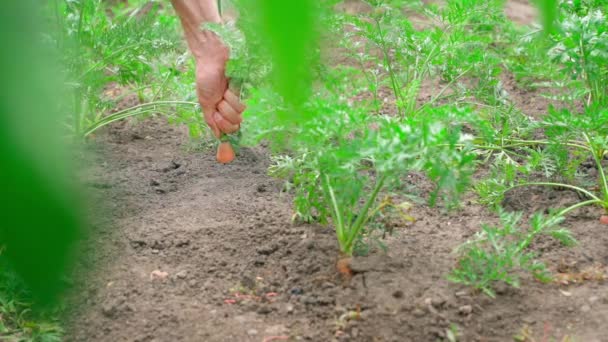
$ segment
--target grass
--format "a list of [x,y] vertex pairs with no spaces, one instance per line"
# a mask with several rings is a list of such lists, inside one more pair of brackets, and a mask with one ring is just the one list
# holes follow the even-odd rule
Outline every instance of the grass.
[[0,272],[0,340],[10,342],[56,342],[63,341],[63,330],[58,320],[55,312],[32,307],[33,300],[26,290],[24,290],[24,285],[17,276],[10,268],[9,264],[3,255],[0,254],[0,267],[2,268]]

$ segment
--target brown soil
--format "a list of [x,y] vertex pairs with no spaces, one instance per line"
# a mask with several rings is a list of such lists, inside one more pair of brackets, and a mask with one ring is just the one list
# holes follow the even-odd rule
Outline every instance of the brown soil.
[[[72,313],[68,319],[68,341],[349,341],[447,341],[451,325],[457,327],[459,341],[512,341],[515,334],[528,334],[528,341],[561,341],[567,336],[576,341],[608,341],[608,284],[600,279],[608,270],[608,233],[598,221],[601,212],[593,208],[583,209],[570,216],[565,224],[580,242],[576,248],[564,248],[550,239],[540,239],[534,246],[553,272],[562,272],[561,280],[570,284],[542,284],[524,276],[519,290],[499,285],[495,300],[445,280],[455,263],[454,249],[478,231],[482,222],[496,222],[495,215],[468,199],[460,211],[449,214],[420,204],[411,211],[417,223],[396,227],[396,233],[387,239],[388,253],[377,252],[352,259],[353,278],[344,280],[335,270],[338,252],[332,227],[292,224],[290,197],[281,191],[282,185],[266,175],[267,155],[262,149],[243,149],[233,164],[219,166],[212,149],[190,151],[184,133],[156,118],[141,122],[116,124],[95,138],[86,155],[84,182],[89,185],[92,198],[97,200],[96,227],[84,243],[88,256],[79,267],[90,271],[75,286]],[[504,204],[510,209],[528,212],[579,201],[573,192],[539,189],[512,192]],[[424,179],[412,174],[411,184],[425,184]],[[535,105],[534,99],[520,99],[524,112],[526,102]]]
[[[539,340],[544,335],[560,339],[569,334],[578,341],[606,341],[608,316],[608,284],[594,280],[585,280],[573,285],[543,285],[525,277],[520,290],[500,286],[495,300],[444,280],[456,260],[452,250],[478,230],[481,222],[494,222],[495,216],[470,202],[460,211],[450,214],[420,205],[412,213],[418,220],[414,225],[397,228],[397,233],[387,240],[389,251],[354,259],[351,266],[355,274],[350,281],[343,280],[334,269],[338,254],[332,230],[324,227],[291,224],[289,197],[280,191],[281,186],[264,174],[268,159],[262,151],[244,149],[232,165],[218,165],[211,150],[200,152],[186,151],[182,133],[157,118],[132,125],[117,127],[97,138],[97,160],[91,161],[86,178],[95,198],[106,198],[107,214],[100,215],[98,227],[87,244],[92,256],[83,268],[94,268],[74,300],[78,308],[71,320],[68,341],[261,341],[270,336],[289,336],[290,340],[329,341],[333,339],[353,341],[435,341],[444,337],[451,324],[457,325],[463,341],[507,341],[528,325]],[[562,247],[548,239],[542,240],[535,246],[552,270],[576,274],[598,264],[603,273],[608,260],[608,237],[598,221],[600,211],[587,208],[570,217],[565,225],[572,229],[580,243],[575,249]],[[506,207],[517,210],[537,209],[577,201],[575,194],[565,191],[533,191],[514,192],[507,200]],[[424,182],[414,177],[412,183]]]

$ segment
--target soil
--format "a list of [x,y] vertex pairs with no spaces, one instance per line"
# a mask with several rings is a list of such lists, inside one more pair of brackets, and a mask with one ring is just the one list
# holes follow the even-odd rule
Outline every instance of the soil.
[[[352,260],[353,278],[343,280],[334,269],[339,250],[331,227],[292,223],[290,197],[282,191],[282,184],[265,175],[269,160],[264,149],[242,149],[233,164],[219,165],[212,149],[191,149],[185,133],[158,117],[140,121],[120,122],[99,133],[85,152],[83,178],[96,205],[94,228],[83,243],[88,256],[81,262],[82,280],[76,281],[70,303],[73,308],[67,320],[67,341],[219,341],[450,341],[450,331],[457,331],[458,341],[512,341],[515,335],[525,335],[529,341],[608,341],[608,283],[604,280],[608,262],[608,235],[598,219],[602,211],[592,208],[581,209],[569,216],[564,225],[572,230],[580,244],[570,249],[542,237],[533,247],[554,273],[563,281],[544,284],[523,276],[520,289],[498,286],[495,300],[445,279],[457,260],[453,250],[479,230],[481,223],[494,223],[497,216],[475,203],[472,194],[459,211],[450,213],[418,203],[412,210],[416,223],[396,226],[394,235],[386,238],[387,252],[378,251]],[[514,191],[506,198],[506,208],[528,212],[579,201],[575,193],[565,190],[529,189]],[[527,110],[537,110],[535,96],[522,91],[511,92]],[[409,175],[411,184],[428,184],[421,176]]]

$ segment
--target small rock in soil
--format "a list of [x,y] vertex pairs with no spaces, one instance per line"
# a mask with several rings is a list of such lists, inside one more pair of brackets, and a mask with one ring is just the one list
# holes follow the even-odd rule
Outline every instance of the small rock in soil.
[[270,335],[277,336],[281,335],[285,335],[290,331],[283,325],[272,325],[274,326],[269,326],[269,327],[265,329],[265,334]]
[[111,303],[106,303],[102,305],[102,311],[103,315],[109,318],[114,318],[116,315],[118,310],[116,305]]
[[293,313],[294,311],[294,305],[292,304],[287,304],[285,308],[285,311],[289,314]]
[[524,317],[522,320],[522,322],[528,325],[532,325],[532,324],[536,323],[536,320],[530,317]]
[[312,305],[316,304],[317,302],[316,298],[315,298],[311,296],[304,295],[300,297],[300,300],[303,304]]
[[260,247],[259,246],[256,250],[258,254],[265,255],[270,255],[272,254],[278,250],[279,246],[275,244],[271,244],[273,245],[269,245]]
[[468,296],[468,292],[466,291],[458,291],[460,292],[456,292],[455,295],[457,297],[463,297]]
[[180,279],[185,279],[187,277],[188,273],[188,271],[187,270],[183,270],[179,272],[176,275],[177,278]]
[[322,284],[322,288],[325,289],[331,289],[335,288],[335,284],[334,284],[330,282],[325,282]]
[[254,336],[258,335],[258,331],[255,329],[249,329],[248,331],[247,329],[247,334],[250,336]]
[[295,287],[291,289],[290,292],[293,295],[302,295],[304,292],[302,288],[298,287]]
[[498,295],[503,295],[507,293],[509,291],[510,287],[509,285],[504,282],[498,282],[494,287],[495,293]]
[[440,297],[434,297],[436,298],[432,298],[431,303],[432,306],[438,309],[444,307],[444,306],[447,302],[448,301],[444,298]]
[[470,315],[473,311],[473,309],[471,305],[463,305],[465,306],[461,306],[458,310],[459,314],[464,315]]
[[423,310],[419,308],[415,308],[412,312],[412,314],[416,317],[421,317],[425,316],[426,312]]
[[272,308],[266,305],[260,307],[255,311],[259,314],[264,315],[271,313],[273,311]]

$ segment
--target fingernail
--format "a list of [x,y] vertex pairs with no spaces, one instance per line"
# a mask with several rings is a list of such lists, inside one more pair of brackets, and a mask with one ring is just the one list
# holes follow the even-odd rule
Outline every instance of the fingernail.
[[217,112],[215,113],[214,113],[213,117],[216,122],[217,123],[218,123],[223,120],[222,116]]

